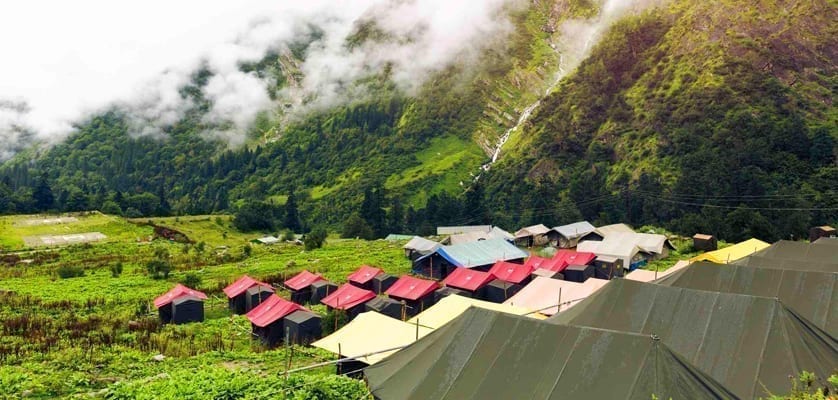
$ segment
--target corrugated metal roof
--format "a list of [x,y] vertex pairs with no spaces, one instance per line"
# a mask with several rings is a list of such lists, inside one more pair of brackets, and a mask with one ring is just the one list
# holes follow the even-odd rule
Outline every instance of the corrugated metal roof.
[[449,246],[444,246],[437,250],[436,254],[438,254],[452,264],[461,267],[473,267],[493,264],[498,261],[520,259],[526,258],[529,255],[503,239],[491,239],[482,241],[466,243]]

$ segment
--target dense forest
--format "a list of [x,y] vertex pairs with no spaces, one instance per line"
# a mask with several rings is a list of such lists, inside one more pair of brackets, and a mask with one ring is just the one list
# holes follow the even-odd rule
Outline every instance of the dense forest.
[[[558,38],[555,27],[565,18],[595,14],[596,6],[586,1],[558,0],[511,12],[515,29],[504,43],[486,51],[477,65],[451,65],[410,95],[399,90],[385,71],[358,82],[372,95],[309,114],[304,118],[281,119],[281,112],[260,114],[247,132],[248,144],[234,149],[201,133],[210,128],[202,117],[208,108],[200,90],[213,71],[198,70],[180,95],[193,98],[194,107],[179,121],[165,129],[166,139],[131,136],[126,111],[115,108],[82,122],[65,142],[46,148],[32,148],[0,165],[0,213],[93,210],[133,217],[234,212],[242,228],[305,231],[322,224],[350,236],[380,237],[389,233],[430,233],[437,224],[491,223],[510,229],[534,223],[557,225],[585,218],[595,223],[656,224],[684,234],[707,231],[730,241],[754,236],[767,240],[802,236],[809,225],[838,223],[838,120],[834,105],[837,87],[834,11],[827,0],[799,3],[779,1],[750,6],[727,0],[704,4],[682,0],[619,20],[584,61],[555,88],[504,149],[503,158],[488,171],[481,170],[492,142],[516,120],[499,115],[516,115],[548,86],[558,59],[547,43]],[[261,62],[239,66],[273,80],[278,88],[289,83],[277,54],[268,54]],[[347,40],[347,47],[369,39],[366,27]],[[303,60],[310,36],[292,49],[293,56]]]

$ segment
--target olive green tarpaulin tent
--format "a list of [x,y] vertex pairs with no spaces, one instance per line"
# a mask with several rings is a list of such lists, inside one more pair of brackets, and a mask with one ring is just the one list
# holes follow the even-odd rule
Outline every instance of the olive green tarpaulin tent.
[[706,262],[697,262],[684,269],[657,281],[661,285],[728,293],[732,293],[777,298],[787,306],[834,337],[838,337],[838,273],[786,270],[734,265],[722,265]]
[[825,243],[812,243],[781,240],[753,254],[753,256],[785,260],[809,262],[814,262],[830,264],[838,264],[838,253],[833,246]]
[[838,251],[833,245],[782,240],[743,259],[736,261],[735,264],[768,268],[809,271],[832,272],[838,273]]
[[653,395],[660,399],[728,399],[736,397],[721,385],[677,355],[658,339],[650,336],[552,324],[522,317],[472,307],[456,319],[377,364],[364,370],[371,392],[378,399],[420,400],[547,399],[626,399],[651,400]]
[[550,322],[658,336],[668,347],[742,398],[767,398],[773,393],[783,394],[792,391],[790,376],[797,377],[804,371],[814,372],[823,387],[838,364],[838,342],[825,332],[801,317],[774,298],[676,288],[626,280],[615,280],[571,309],[547,320]]

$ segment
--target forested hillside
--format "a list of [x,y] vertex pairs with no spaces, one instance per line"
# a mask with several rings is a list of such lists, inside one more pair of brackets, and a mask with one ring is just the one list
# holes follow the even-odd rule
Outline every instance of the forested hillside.
[[836,162],[836,48],[831,43],[835,30],[836,9],[826,1],[802,2],[766,1],[753,6],[731,1],[681,2],[619,21],[576,71],[547,99],[526,128],[525,139],[488,179],[486,203],[500,215],[515,215],[524,210],[521,223],[583,217],[605,221],[623,220],[636,224],[667,222],[675,232],[709,232],[735,240],[753,236],[772,240],[792,234],[799,238],[807,226],[837,221],[838,166]]
[[[836,8],[827,0],[807,2],[763,1],[753,5],[730,1],[699,2],[675,0],[643,12],[629,13],[614,24],[581,64],[565,77],[503,148],[501,160],[482,173],[499,138],[518,121],[520,114],[550,88],[560,70],[563,44],[571,39],[562,34],[564,20],[596,17],[602,5],[584,0],[534,1],[508,10],[513,29],[470,63],[455,63],[436,73],[413,93],[398,89],[387,70],[352,83],[368,94],[330,107],[295,115],[292,104],[279,99],[277,109],[260,113],[249,129],[245,146],[229,148],[226,142],[202,134],[214,126],[203,117],[209,107],[200,90],[214,71],[198,70],[180,93],[194,105],[181,121],[165,128],[164,138],[129,135],[130,116],[118,107],[86,120],[67,141],[51,147],[31,148],[0,165],[0,213],[97,209],[130,217],[244,211],[272,215],[264,229],[306,229],[323,223],[339,230],[353,213],[367,226],[360,230],[376,236],[392,232],[426,233],[436,224],[491,222],[509,228],[531,223],[559,224],[582,218],[601,223],[661,224],[681,233],[708,232],[733,241],[750,235],[769,240],[802,234],[809,225],[838,222],[837,116],[834,104],[836,93]],[[296,84],[301,73],[295,66],[317,38],[316,31],[287,48],[239,68],[271,81],[271,97]],[[386,40],[371,24],[359,23],[344,45],[357,46],[369,41]]]

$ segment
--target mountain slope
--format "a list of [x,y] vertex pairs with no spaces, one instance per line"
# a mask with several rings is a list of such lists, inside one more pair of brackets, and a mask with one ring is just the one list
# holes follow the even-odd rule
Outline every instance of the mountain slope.
[[[553,0],[506,8],[513,28],[508,35],[496,38],[476,60],[454,62],[409,93],[398,88],[389,69],[346,84],[362,96],[302,114],[296,110],[311,100],[297,94],[308,46],[320,37],[315,28],[294,43],[240,68],[267,80],[279,107],[259,114],[247,133],[247,145],[230,150],[223,141],[203,133],[217,128],[203,118],[210,105],[200,90],[213,71],[199,69],[181,93],[195,104],[182,120],[167,128],[164,140],[128,135],[131,116],[117,109],[93,117],[65,142],[45,150],[31,150],[0,166],[0,212],[31,212],[46,209],[74,210],[97,208],[133,216],[233,211],[246,202],[265,202],[278,215],[291,192],[308,223],[338,226],[374,192],[378,198],[376,207],[399,210],[401,223],[375,229],[424,230],[436,223],[490,222],[507,227],[536,223],[559,224],[582,218],[602,222],[658,223],[683,233],[703,231],[731,240],[754,235],[767,240],[802,234],[810,224],[836,223],[838,169],[836,165],[836,49],[829,39],[836,37],[836,11],[829,1],[762,1],[752,5],[726,0],[699,3],[676,0],[618,19],[575,70],[570,50],[577,40],[595,37],[567,29],[573,26],[608,27],[605,12],[615,4],[576,0]],[[361,20],[345,46],[391,40],[373,25]],[[511,135],[489,172],[483,170],[505,132]],[[534,114],[513,131],[522,113],[532,110]]]
[[[772,239],[792,233],[800,235],[809,224],[835,222],[838,181],[835,105],[836,48],[829,43],[835,32],[835,9],[826,2],[762,2],[755,6],[726,1],[699,3],[681,1],[619,22],[572,75],[548,98],[526,128],[524,142],[489,175],[486,192],[507,194],[486,199],[501,215],[535,209],[537,215],[520,215],[522,224],[544,218],[554,220],[579,211],[587,218],[605,221],[624,220],[639,224],[669,221],[672,227],[682,232],[707,231],[735,240],[749,235]],[[532,192],[562,193],[554,201],[531,208],[513,200],[525,198]]]

